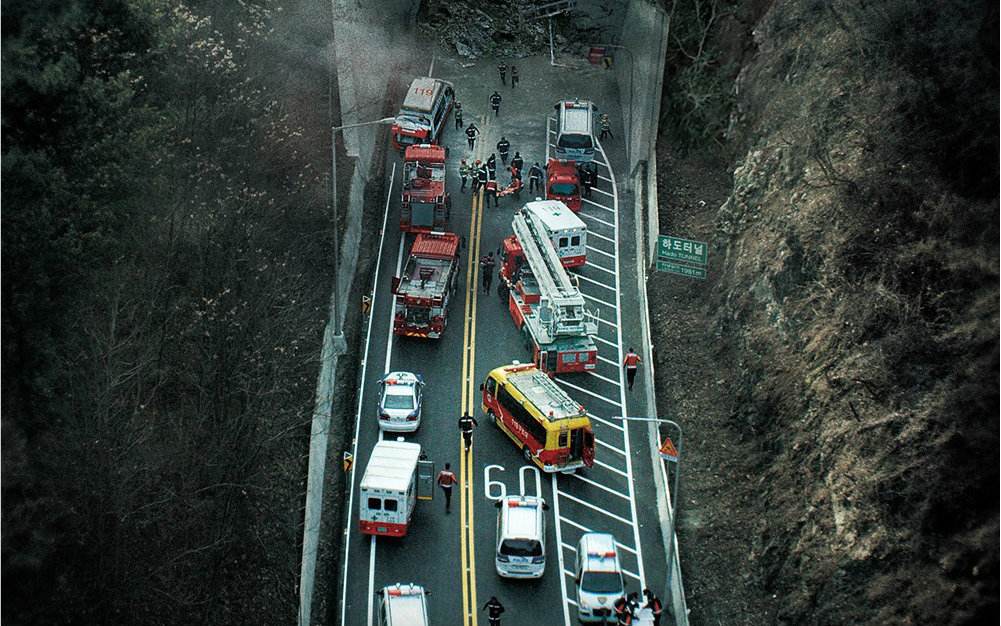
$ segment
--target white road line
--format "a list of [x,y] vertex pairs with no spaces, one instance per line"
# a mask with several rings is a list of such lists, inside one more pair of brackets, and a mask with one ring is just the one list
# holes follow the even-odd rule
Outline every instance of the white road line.
[[372,535],[370,539],[370,548],[369,569],[368,584],[369,594],[367,604],[367,625],[372,626],[374,616],[373,612],[374,584],[374,575],[376,551],[376,536]]
[[[558,491],[557,479],[557,475],[553,473],[551,482],[555,530],[556,534],[556,541],[558,545],[562,545],[562,535],[559,520],[561,519],[558,499],[557,495]],[[560,569],[565,571],[565,565],[563,557],[562,550],[558,550],[558,562]],[[561,590],[563,598],[567,598],[567,591],[565,578],[561,577]],[[569,612],[565,603],[564,605],[564,614],[565,624],[570,624]],[[547,118],[547,128],[549,123]]]
[[587,532],[592,532],[591,529],[576,522],[567,518],[561,516],[557,518],[562,522],[579,529],[586,533]]
[[[576,548],[565,543],[560,542],[560,544],[562,548],[570,551],[576,554]],[[565,568],[564,571],[566,571]]]
[[582,296],[587,299],[610,308],[614,309],[614,305],[598,298],[589,295],[582,292],[581,293]]
[[609,207],[593,201],[586,198],[582,198],[582,203],[589,204],[613,213],[615,212],[615,208]]
[[616,272],[612,270],[603,267],[592,262],[593,263],[589,263],[584,267],[594,268],[612,275],[615,276]]
[[552,130],[548,130],[549,133],[555,135],[557,134],[557,131]]
[[432,59],[430,65],[427,76],[429,77],[433,77],[433,71],[436,58],[436,53],[432,55]]
[[601,356],[602,355],[597,355],[598,360],[599,360],[613,366],[614,367],[618,367],[618,364],[613,361]]
[[634,549],[618,542],[616,542],[616,546],[619,548],[624,550],[634,555],[637,555],[637,551]]
[[[548,163],[551,145],[548,141],[548,133],[551,133],[550,127],[552,122],[552,118],[547,117],[546,121],[547,137],[545,153],[545,163],[549,164]],[[567,622],[569,625],[569,620],[567,617]]]
[[583,218],[600,223],[609,227],[614,227],[614,224],[601,219],[582,212],[577,215]]
[[593,236],[610,243],[615,244],[614,239],[604,235],[588,230],[588,237]]
[[[594,336],[593,339],[600,342],[604,343],[609,346],[615,348],[619,348],[618,344],[612,342],[604,339],[599,336]],[[616,366],[618,367],[617,363]]]
[[573,275],[579,278],[609,290],[614,290],[614,287],[612,287],[600,282],[582,275],[578,273],[574,273]]
[[570,475],[575,478],[619,497],[628,501],[629,497],[621,493],[603,485],[597,482],[575,473]]
[[624,574],[638,581],[642,582],[642,580],[639,575],[627,569],[623,568],[622,571]]
[[597,443],[605,448],[610,450],[620,455],[621,456],[625,456],[625,453],[617,448],[596,437],[595,440]]
[[612,182],[612,179],[599,175],[598,174],[598,178],[601,180],[603,180],[608,182]]
[[632,526],[633,522],[620,516],[614,514],[600,507],[564,492],[559,492],[559,495],[570,500],[613,519],[627,526]]
[[[387,344],[384,367],[384,375],[388,374],[390,370],[391,358],[391,353],[393,345],[393,338],[395,303],[395,295],[390,310],[390,321],[388,331]],[[404,249],[404,245],[406,237],[404,233],[401,233],[395,276],[401,276],[402,261]]]
[[568,382],[559,378],[555,378],[556,381],[566,386],[574,389],[583,393],[585,393],[603,401],[613,406],[621,406],[620,404],[601,395]]
[[595,191],[611,197],[613,197],[613,193],[605,191],[596,187],[592,187],[592,191]]
[[[576,601],[568,597],[564,597],[566,603],[575,607],[579,607]],[[568,615],[566,619],[569,619]],[[573,577],[572,574],[571,577]]]
[[[620,475],[625,478],[631,482],[631,480],[628,474],[616,468],[604,463],[599,461],[596,459],[593,464],[603,467],[608,470]],[[626,459],[628,460],[629,456],[627,454]]]
[[[358,434],[360,430],[360,423],[365,389],[369,347],[371,343],[371,332],[376,313],[376,303],[378,295],[378,281],[389,210],[389,204],[392,197],[396,166],[393,162],[388,186],[389,190],[386,201],[375,270],[373,277],[371,310],[368,326],[366,331],[365,348],[362,360],[361,388],[359,392],[359,399],[357,408],[352,447],[353,458],[358,459]],[[344,623],[346,614],[349,558],[351,541],[345,539],[342,594],[341,607],[341,623]],[[350,476],[350,484],[347,521],[345,526],[344,535],[348,539],[350,535],[354,495],[355,491],[353,475]],[[370,580],[368,601],[370,621],[371,615],[373,585]],[[392,307],[389,314],[392,320]]]
[[590,251],[595,252],[604,256],[614,259],[617,255],[609,253],[597,248],[588,245],[586,248]]
[[[646,587],[645,570],[639,533],[639,522],[633,524],[633,531],[634,544],[636,545],[640,587]],[[636,509],[635,492],[633,481],[631,454],[626,454],[626,467],[630,499],[630,512],[633,520],[638,520]],[[618,276],[616,276],[615,292],[616,296],[616,313],[619,329],[617,334],[618,348],[619,353],[618,358],[620,362],[623,361],[621,323],[621,297]],[[616,213],[616,223],[614,229],[614,237],[618,243],[619,237],[619,229],[618,196],[614,173],[609,165],[609,175],[611,179],[613,195],[613,203]],[[620,367],[619,371],[620,383],[620,404],[623,408],[628,407],[625,394],[626,387],[623,380],[624,373]],[[629,430],[627,426],[623,432],[625,441],[624,445],[625,451],[631,451],[629,436]],[[604,154],[600,141],[596,141],[597,148]],[[616,267],[616,272],[620,273],[619,262],[617,258]]]
[[617,430],[621,432],[623,431],[623,427],[605,419],[590,413],[587,413],[589,417],[605,425]]
[[618,329],[617,325],[609,321],[599,317],[598,320],[601,323],[603,323],[611,327],[611,328]]
[[587,374],[616,386],[618,386],[620,383],[611,379],[596,373],[592,371],[587,371]]

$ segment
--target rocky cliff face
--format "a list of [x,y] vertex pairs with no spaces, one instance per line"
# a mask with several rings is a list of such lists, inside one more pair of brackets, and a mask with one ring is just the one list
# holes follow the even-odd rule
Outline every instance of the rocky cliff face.
[[737,34],[743,17],[747,38],[731,70],[734,107],[725,128],[723,159],[714,166],[671,147],[672,137],[662,137],[662,232],[711,241],[710,281],[699,286],[661,274],[651,280],[652,313],[660,345],[680,346],[711,372],[688,374],[677,369],[677,356],[662,349],[657,360],[661,409],[688,421],[691,440],[681,538],[696,621],[731,623],[982,623],[998,611],[998,350],[997,9],[978,2],[957,2],[926,8],[917,3],[812,2],[788,0],[757,7],[757,15],[736,10],[715,36]]

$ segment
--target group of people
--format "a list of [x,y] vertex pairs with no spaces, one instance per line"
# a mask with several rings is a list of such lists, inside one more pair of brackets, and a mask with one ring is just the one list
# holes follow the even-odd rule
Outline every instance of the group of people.
[[[512,194],[519,199],[522,186],[522,169],[525,164],[520,152],[516,151],[508,166],[508,160],[510,156],[510,142],[503,136],[496,146],[497,152],[491,153],[485,162],[478,159],[471,165],[465,159],[461,159],[459,166],[459,174],[461,181],[460,192],[464,192],[467,182],[471,178],[471,189],[474,194],[482,187],[485,193],[486,206],[490,206],[492,200],[494,207],[498,206],[497,198]],[[502,164],[506,166],[510,175],[510,182],[506,188],[499,189],[497,181],[497,153],[500,153]],[[471,123],[467,131],[468,136],[470,128],[478,135],[478,129]]]
[[632,592],[619,598],[614,602],[613,606],[618,626],[631,626],[638,615],[640,608],[649,609],[649,615],[653,616],[654,626],[660,626],[660,622],[664,609],[662,601],[647,587],[643,592],[646,602],[641,605],[638,592]]

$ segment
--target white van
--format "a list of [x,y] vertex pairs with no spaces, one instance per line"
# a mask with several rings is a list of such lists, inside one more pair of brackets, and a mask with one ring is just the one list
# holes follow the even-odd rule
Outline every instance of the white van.
[[379,440],[374,447],[360,484],[359,525],[361,533],[365,534],[401,537],[407,534],[417,498],[417,468],[422,446],[418,444],[401,441]]
[[378,626],[429,626],[428,607],[427,597],[431,593],[419,585],[398,583],[383,588],[377,592],[379,596],[378,607]]
[[578,611],[578,620],[582,622],[598,622],[605,623],[614,614],[614,602],[624,594],[624,581],[614,536],[608,533],[589,532],[582,535],[579,541],[576,554],[575,577]]
[[593,114],[597,109],[594,104],[589,101],[576,99],[572,101],[566,100],[558,102],[555,106],[557,113],[557,138],[554,152],[555,158],[575,161],[579,163],[589,162],[593,160],[595,152],[595,140],[593,130]]
[[414,78],[403,101],[402,107],[395,119],[391,129],[391,137],[395,148],[402,151],[409,145],[428,143],[439,145],[448,113],[452,110],[455,98],[454,86],[451,82],[429,77]]
[[568,268],[586,264],[587,236],[587,227],[583,220],[579,217],[562,202],[558,200],[536,200],[525,204],[524,209],[533,215],[543,226],[557,252],[562,265]]
[[495,567],[499,576],[511,578],[541,578],[545,570],[545,521],[543,511],[548,510],[548,506],[542,498],[531,496],[509,496],[496,501],[495,505],[498,509],[495,561]]

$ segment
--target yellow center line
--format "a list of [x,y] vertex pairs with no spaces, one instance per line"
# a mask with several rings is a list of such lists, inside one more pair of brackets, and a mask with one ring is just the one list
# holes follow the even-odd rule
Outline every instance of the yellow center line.
[[[460,414],[475,413],[475,337],[476,323],[475,316],[479,285],[478,265],[484,191],[482,187],[473,195],[471,203],[471,215],[467,255],[467,280],[464,311],[463,357],[462,361]],[[477,607],[473,511],[474,495],[474,477],[472,449],[467,454],[460,434],[459,444],[460,464],[460,544],[462,579],[463,613],[463,624],[467,626],[477,626]],[[475,154],[483,154],[483,134],[473,158],[475,164]],[[480,116],[481,125],[486,126],[487,116]]]

